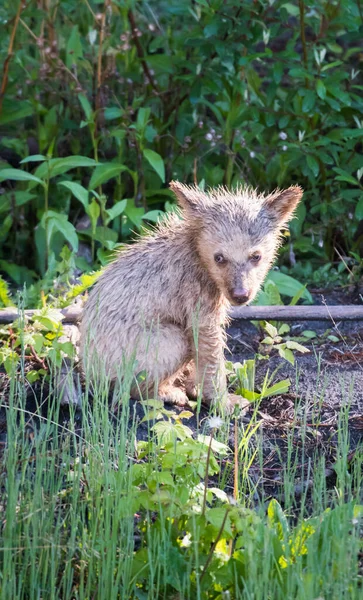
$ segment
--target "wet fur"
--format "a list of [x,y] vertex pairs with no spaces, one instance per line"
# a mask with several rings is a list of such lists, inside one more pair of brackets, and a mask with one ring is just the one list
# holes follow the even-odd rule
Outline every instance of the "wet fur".
[[[302,190],[297,186],[265,196],[250,189],[241,189],[232,192],[222,188],[205,193],[196,188],[173,182],[171,186],[181,208],[181,215],[169,215],[155,230],[121,252],[118,257],[104,272],[91,292],[85,308],[81,326],[81,356],[86,370],[93,370],[93,377],[97,377],[97,370],[102,364],[111,380],[119,379],[129,363],[136,375],[143,371],[148,377],[139,385],[134,382],[132,395],[138,397],[147,395],[180,404],[188,402],[184,391],[175,385],[175,380],[186,379],[185,384],[189,396],[194,396],[200,386],[206,403],[219,399],[225,402],[227,397],[224,358],[226,314],[231,300],[231,289],[242,284],[251,291],[249,302],[255,297],[275,257],[280,241],[280,229],[292,216],[294,210],[302,195]],[[223,253],[227,260],[223,267],[215,263],[214,254]],[[251,263],[250,256],[258,250],[262,257],[258,265]]]

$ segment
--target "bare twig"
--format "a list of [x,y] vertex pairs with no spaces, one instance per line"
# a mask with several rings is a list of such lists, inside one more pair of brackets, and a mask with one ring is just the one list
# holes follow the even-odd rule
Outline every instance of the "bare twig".
[[8,74],[10,61],[13,54],[13,49],[15,37],[20,18],[21,12],[25,9],[26,5],[25,0],[20,0],[17,12],[15,18],[13,28],[11,34],[6,58],[4,62],[3,69],[3,76],[0,91],[0,116],[2,111],[2,104],[6,89],[8,80]]
[[139,58],[146,77],[149,81],[153,89],[157,92],[158,90],[145,59],[143,49],[137,35],[137,27],[135,19],[132,10],[128,10],[128,18],[131,28],[131,33],[133,41],[136,47],[137,53]]

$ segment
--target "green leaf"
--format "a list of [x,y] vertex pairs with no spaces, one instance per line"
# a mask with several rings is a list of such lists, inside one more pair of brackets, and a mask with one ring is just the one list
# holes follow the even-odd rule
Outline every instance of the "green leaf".
[[70,190],[73,195],[81,202],[87,212],[89,204],[88,196],[89,194],[88,190],[78,183],[70,181],[64,181],[57,184],[61,185]]
[[105,163],[98,166],[94,171],[91,178],[89,185],[89,190],[93,190],[109,180],[117,176],[124,171],[128,170],[126,166],[122,164],[112,163]]
[[309,353],[310,351],[309,349],[303,346],[297,342],[293,340],[289,340],[287,341],[286,342],[286,347],[291,350],[295,350],[300,352],[303,353]]
[[92,231],[94,233],[95,233],[97,221],[100,215],[100,207],[96,200],[94,198],[89,206],[88,213],[91,219]]
[[32,104],[28,101],[20,102],[17,98],[16,102],[10,101],[4,102],[3,109],[0,116],[0,125],[4,125],[30,116],[34,113],[34,108]]
[[306,112],[310,112],[313,108],[315,104],[316,98],[315,92],[312,90],[306,90],[305,93],[302,105],[302,111],[308,113]]
[[74,25],[72,29],[67,41],[66,48],[66,66],[70,69],[74,65],[76,65],[78,60],[83,57],[83,52],[80,33],[79,32],[78,25]]
[[277,328],[270,323],[268,322],[267,321],[264,325],[265,332],[269,333],[267,334],[273,338],[277,336],[278,334]]
[[4,169],[0,171],[0,182],[8,180],[21,181],[29,181],[35,183],[41,184],[43,186],[45,185],[43,181],[38,177],[21,170],[17,169]]
[[291,306],[295,306],[300,299],[303,295],[305,290],[306,290],[306,285],[302,285],[300,289],[293,297],[289,304]]
[[[48,211],[48,228],[51,236],[52,229],[55,229],[61,233],[64,237],[71,245],[74,251],[78,251],[78,239],[76,230],[74,226],[68,220],[66,215],[61,214],[54,211]],[[42,221],[46,219],[47,215],[44,213]]]
[[358,220],[362,220],[363,218],[363,195],[358,202],[356,206],[355,212],[355,216]]
[[104,118],[107,120],[111,120],[119,118],[123,116],[124,112],[123,108],[117,107],[109,107],[104,110]]
[[76,155],[63,158],[56,158],[42,164],[36,169],[35,173],[36,177],[44,179],[48,176],[48,167],[49,169],[49,177],[52,178],[58,175],[63,174],[75,168],[88,167],[95,167],[98,163],[93,159],[83,156]]
[[144,156],[159,176],[164,184],[165,181],[165,169],[163,161],[161,156],[157,153],[152,150],[146,148],[143,152]]
[[24,164],[30,162],[38,162],[43,161],[48,159],[43,155],[39,154],[36,155],[34,155],[26,157],[26,158],[21,161],[20,160],[20,164]]
[[280,6],[283,8],[287,11],[289,15],[296,17],[299,15],[299,7],[292,3],[286,3]]
[[[268,279],[270,279],[276,284],[278,288],[280,293],[288,296],[293,297],[299,292],[303,286],[300,282],[288,275],[279,271],[271,270],[268,275]],[[312,297],[309,291],[305,289],[302,297],[312,303]]]
[[315,177],[317,177],[319,173],[319,164],[315,157],[311,155],[308,155],[307,158],[307,162],[308,166],[312,171]]
[[157,209],[159,210],[155,210],[149,211],[142,216],[142,219],[154,222],[158,222],[162,216],[164,216],[165,213],[161,210]]
[[316,90],[319,97],[323,100],[325,99],[326,95],[326,88],[323,82],[319,79],[316,84]]
[[290,349],[286,348],[279,348],[279,355],[286,360],[292,365],[294,365],[295,361],[295,359],[293,353]]
[[343,181],[354,185],[359,186],[359,184],[358,180],[347,172],[342,169],[333,168],[335,169],[332,169],[340,174],[334,178],[337,181]]
[[268,397],[275,395],[277,395],[284,394],[288,392],[291,385],[291,381],[289,379],[285,379],[278,382],[272,386],[267,388],[262,391],[261,395],[263,398]]
[[140,131],[144,130],[148,122],[150,115],[151,109],[149,108],[145,108],[141,107],[138,112],[137,116],[136,127],[137,130]]
[[14,306],[14,305],[11,299],[10,294],[8,287],[8,285],[2,277],[0,275],[0,306],[3,307],[7,307]]
[[78,98],[86,117],[88,121],[92,121],[93,115],[93,111],[90,103],[86,96],[82,94],[78,94]]
[[15,206],[21,206],[25,204],[31,200],[37,197],[36,194],[33,194],[26,190],[19,190],[15,191],[0,195],[0,213],[9,211],[14,198],[15,200]]
[[118,201],[113,207],[107,210],[108,219],[107,220],[107,224],[123,213],[127,205],[127,199],[123,199],[123,200]]
[[312,339],[317,337],[317,333],[313,330],[304,330],[302,333],[302,335],[308,339]]

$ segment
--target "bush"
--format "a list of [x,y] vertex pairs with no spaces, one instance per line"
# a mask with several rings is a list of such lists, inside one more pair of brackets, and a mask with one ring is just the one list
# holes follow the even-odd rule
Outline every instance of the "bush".
[[[317,264],[334,259],[336,247],[342,255],[359,247],[359,220],[363,218],[361,143],[363,121],[362,75],[359,69],[362,49],[363,17],[360,3],[316,0],[311,2],[202,0],[191,3],[172,0],[146,4],[129,1],[51,2],[30,3],[21,11],[17,4],[6,0],[0,9],[0,20],[8,28],[0,43],[0,59],[4,67],[0,144],[2,192],[0,199],[2,246],[0,268],[18,284],[30,283],[57,260],[66,239],[76,251],[80,240],[92,247],[92,257],[77,258],[77,266],[85,271],[90,261],[104,262],[115,247],[143,224],[156,221],[164,210],[172,209],[173,198],[166,185],[173,178],[204,186],[250,184],[266,190],[299,182],[307,192],[291,227],[293,246],[289,252]],[[18,168],[20,159],[31,156],[20,172],[9,172],[9,167]],[[44,182],[22,180],[30,173]],[[15,32],[13,54],[9,53],[9,41]]]

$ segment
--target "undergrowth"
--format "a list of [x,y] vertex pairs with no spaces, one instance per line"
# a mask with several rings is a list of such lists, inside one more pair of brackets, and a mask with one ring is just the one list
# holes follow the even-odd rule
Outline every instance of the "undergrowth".
[[[223,418],[198,412],[173,410],[154,400],[129,405],[127,388],[110,390],[107,382],[100,377],[96,386],[86,378],[80,411],[70,406],[65,416],[60,404],[55,372],[42,396],[34,390],[33,410],[29,411],[29,388],[25,388],[25,365],[22,359],[17,375],[11,379],[8,397],[0,406],[6,413],[6,437],[1,446],[0,479],[1,493],[0,598],[119,599],[267,599],[359,598],[361,594],[361,573],[358,562],[362,552],[361,527],[363,512],[361,494],[363,454],[358,449],[353,459],[349,457],[347,408],[341,408],[335,470],[336,480],[333,489],[326,480],[324,455],[316,455],[306,476],[301,466],[307,461],[304,449],[298,458],[291,431],[287,433],[289,450],[279,499],[267,496],[259,482],[249,476],[254,460],[261,461],[261,424],[257,418],[261,398],[252,397],[255,408],[248,422],[238,413]],[[254,389],[253,374],[248,366],[237,367],[235,383]],[[296,479],[302,492],[297,496],[294,492]],[[305,485],[312,473],[312,485]]]

